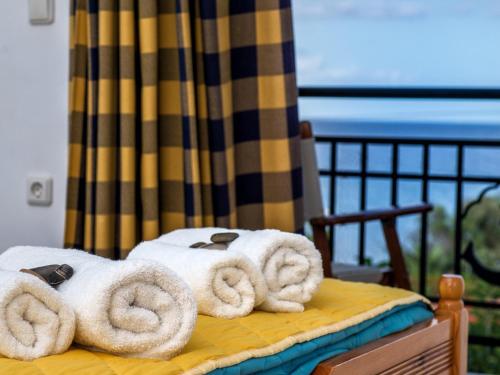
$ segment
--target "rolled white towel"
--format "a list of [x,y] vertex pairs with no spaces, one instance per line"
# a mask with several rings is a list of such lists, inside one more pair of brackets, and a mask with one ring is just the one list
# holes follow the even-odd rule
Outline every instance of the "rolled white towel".
[[185,345],[191,336],[197,316],[196,303],[189,287],[174,273],[165,267],[155,262],[134,260],[114,261],[80,251],[37,247],[13,247],[0,255],[0,268],[15,270],[23,268],[31,268],[49,264],[67,264],[73,267],[74,271],[72,278],[60,285],[58,289],[64,299],[74,310],[76,317],[76,328],[75,341],[79,344],[125,356],[167,359],[179,352]]
[[75,316],[72,309],[64,303],[62,297],[50,286],[34,276],[18,272],[0,270],[0,354],[7,357],[22,360],[31,360],[45,356],[64,352],[72,343],[75,331]]
[[238,238],[229,244],[228,251],[242,253],[252,260],[259,268],[263,274],[267,285],[268,291],[266,299],[258,308],[266,311],[285,312],[300,312],[304,310],[303,304],[309,301],[319,286],[323,278],[321,255],[312,242],[304,236],[271,229],[251,231],[247,230],[237,230],[222,228],[201,228],[197,229],[179,229],[161,236],[158,241],[176,245],[187,246],[196,242],[210,242],[210,238],[213,234],[223,232],[235,232],[239,234]]
[[263,302],[266,297],[267,289],[263,276],[260,271],[245,255],[237,253],[217,250],[197,249],[172,245],[157,241],[147,241],[140,244],[132,250],[127,259],[146,259],[156,261],[174,270],[192,289],[198,305],[198,311],[202,314],[229,319],[248,315],[255,307]]

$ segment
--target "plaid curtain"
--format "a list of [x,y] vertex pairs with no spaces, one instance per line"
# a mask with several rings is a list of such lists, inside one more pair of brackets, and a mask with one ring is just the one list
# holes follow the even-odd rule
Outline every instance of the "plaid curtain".
[[290,0],[72,0],[70,45],[70,134],[65,246],[80,248],[111,258],[123,258],[135,244],[179,227],[219,226],[249,228],[275,228],[296,232],[302,228],[302,198],[293,38]]

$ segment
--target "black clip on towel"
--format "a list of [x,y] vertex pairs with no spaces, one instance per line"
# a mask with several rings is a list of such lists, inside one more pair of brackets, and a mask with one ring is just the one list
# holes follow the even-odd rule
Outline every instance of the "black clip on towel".
[[214,250],[226,250],[231,242],[240,236],[236,233],[232,232],[223,232],[221,233],[216,233],[212,235],[210,239],[213,243],[198,242],[191,245],[190,248],[196,248]]
[[73,268],[66,264],[61,265],[56,264],[28,269],[21,269],[20,272],[27,273],[35,276],[44,281],[54,288],[61,284],[65,281],[69,279],[73,276]]

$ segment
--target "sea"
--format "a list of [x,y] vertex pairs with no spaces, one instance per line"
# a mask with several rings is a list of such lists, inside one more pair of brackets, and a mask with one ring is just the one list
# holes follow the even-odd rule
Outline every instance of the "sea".
[[[447,139],[496,140],[500,142],[500,124],[454,123],[423,121],[401,121],[310,118],[315,136],[359,136],[389,138]],[[465,147],[464,154],[464,176],[475,176],[500,177],[500,147],[474,147]],[[358,225],[349,225],[336,229],[335,248],[335,262],[357,263],[358,255]],[[359,210],[359,200],[360,184],[359,178],[337,177],[336,212],[351,212]],[[457,147],[430,145],[430,175],[455,175],[457,171],[456,159]],[[435,205],[443,207],[452,218],[455,214],[456,184],[448,181],[434,181],[429,183],[429,201]],[[375,264],[387,261],[388,255],[379,223],[368,223],[366,230],[366,256]],[[391,180],[379,178],[370,178],[367,182],[367,208],[382,208],[390,206]],[[399,148],[400,160],[398,168],[400,172],[413,173],[422,173],[422,146],[406,145]],[[369,171],[390,172],[392,158],[390,145],[369,145],[367,167]],[[361,165],[359,144],[342,143],[337,146],[337,168],[343,170],[359,171]],[[398,182],[398,205],[421,204],[421,181],[403,179]],[[398,226],[402,244],[407,251],[411,251],[419,230],[420,219],[414,216],[399,219]],[[475,199],[482,190],[492,183],[464,183],[463,188],[463,199],[465,203]],[[319,167],[323,169],[330,169],[331,150],[327,144],[318,144],[316,148]],[[330,181],[329,177],[321,177],[324,212],[328,213]],[[487,195],[500,197],[500,188],[492,191]]]

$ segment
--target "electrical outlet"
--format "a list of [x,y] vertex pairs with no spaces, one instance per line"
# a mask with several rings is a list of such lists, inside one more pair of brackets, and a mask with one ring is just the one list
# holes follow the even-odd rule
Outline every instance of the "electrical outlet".
[[27,180],[27,200],[29,205],[46,206],[50,206],[52,203],[52,178],[43,176],[30,176]]

